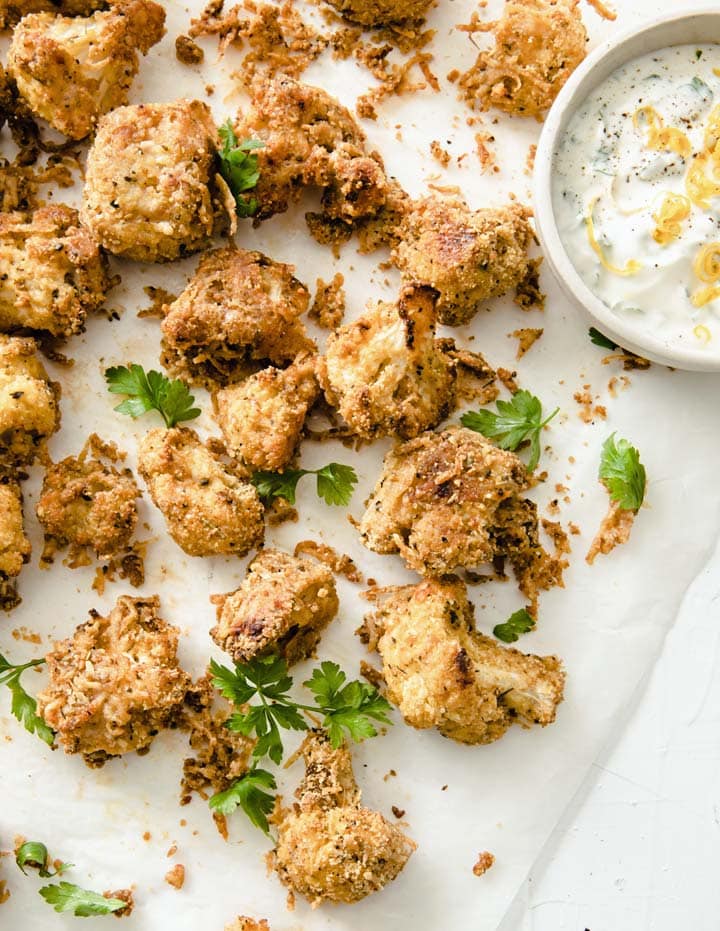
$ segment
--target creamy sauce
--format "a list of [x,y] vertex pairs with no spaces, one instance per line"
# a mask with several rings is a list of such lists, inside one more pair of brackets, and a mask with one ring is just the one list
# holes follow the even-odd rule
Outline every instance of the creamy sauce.
[[609,76],[574,114],[554,156],[553,201],[559,231],[570,258],[587,286],[620,318],[638,330],[689,346],[720,346],[720,45],[674,46],[635,59]]

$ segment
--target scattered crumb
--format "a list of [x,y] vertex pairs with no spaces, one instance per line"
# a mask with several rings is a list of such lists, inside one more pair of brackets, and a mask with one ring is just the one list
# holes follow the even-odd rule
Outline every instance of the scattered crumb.
[[596,557],[599,553],[606,555],[617,546],[625,543],[629,540],[632,528],[636,515],[636,511],[620,508],[617,502],[611,502],[608,512],[604,518],[586,557],[586,562],[592,565]]
[[174,888],[179,890],[183,887],[185,880],[185,867],[181,864],[175,864],[166,874],[164,878],[166,883]]
[[593,401],[590,385],[584,385],[582,391],[575,392],[573,397],[576,402],[581,408],[578,415],[583,422],[587,424],[593,423],[596,417],[604,420],[607,416],[606,408],[602,405],[595,405]]
[[318,278],[316,284],[316,295],[308,316],[316,321],[323,328],[333,330],[340,326],[344,318],[345,308],[344,276],[338,272],[328,284],[322,278]]
[[476,151],[481,165],[482,174],[490,168],[496,173],[500,170],[496,162],[496,155],[494,150],[490,145],[495,142],[495,136],[487,131],[480,131],[475,134]]
[[588,4],[595,10],[598,15],[607,20],[613,21],[617,19],[617,13],[602,2],[602,0],[587,0]]
[[359,584],[363,584],[363,577],[352,558],[344,554],[340,554],[327,544],[322,544],[312,540],[304,540],[296,544],[294,551],[295,557],[306,555],[313,557],[328,567],[336,574],[342,575],[350,581]]
[[515,291],[514,302],[524,310],[528,311],[532,309],[544,310],[546,295],[541,291],[539,272],[543,259],[539,257],[529,261],[525,277],[517,285]]
[[478,855],[478,859],[473,868],[474,875],[479,877],[485,874],[493,865],[495,861],[494,855],[487,851],[483,851]]
[[270,526],[278,526],[286,522],[297,522],[299,518],[297,510],[284,499],[280,497],[276,497],[272,501],[270,505],[266,507],[265,512],[266,523]]
[[389,778],[393,778],[397,776],[397,772],[393,769],[391,769],[384,775],[383,779],[386,783],[387,782]]
[[580,535],[581,531],[578,525],[572,522],[569,522],[568,527],[570,531],[571,535]]
[[192,65],[201,63],[204,58],[204,51],[191,37],[184,35],[178,35],[175,41],[175,51],[177,60],[186,65]]
[[606,365],[614,361],[621,362],[625,371],[630,371],[634,370],[643,371],[648,370],[651,366],[651,362],[643,357],[624,349],[618,347],[617,351],[605,356],[601,363]]
[[520,328],[507,335],[518,339],[518,347],[516,357],[519,360],[534,344],[543,334],[544,328]]
[[38,645],[42,643],[42,639],[40,635],[26,627],[20,627],[12,630],[12,635],[15,640],[21,640],[24,642]]
[[142,836],[142,838],[145,842],[149,842],[151,839],[152,834],[148,831],[145,831]]
[[0,905],[4,904],[10,897],[10,893],[6,886],[6,880],[0,880]]
[[113,898],[126,902],[126,907],[113,913],[113,916],[117,918],[125,918],[130,916],[134,907],[133,893],[131,889],[121,889],[119,890],[103,892],[103,896],[108,899]]
[[174,856],[177,851],[178,848],[176,843],[173,843],[168,850],[166,854],[166,857],[170,858],[170,857]]
[[535,159],[537,150],[537,144],[530,144],[526,158],[525,175],[532,175],[534,168]]
[[430,146],[430,150],[433,157],[445,168],[449,165],[452,157],[449,152],[443,148],[437,140],[434,140]]
[[398,819],[405,817],[406,811],[394,805],[390,807],[393,813],[393,815]]
[[360,675],[374,687],[379,690],[383,687],[385,683],[382,673],[363,659],[360,664]]
[[143,288],[144,292],[151,302],[149,306],[138,311],[137,315],[139,318],[152,317],[164,318],[164,307],[171,304],[177,299],[177,295],[167,291],[165,289],[148,285]]
[[516,381],[517,372],[502,368],[498,368],[496,373],[498,378],[504,386],[511,394],[515,394],[519,389],[518,385]]
[[226,816],[215,811],[212,816],[217,829],[223,840],[228,841],[229,835]]

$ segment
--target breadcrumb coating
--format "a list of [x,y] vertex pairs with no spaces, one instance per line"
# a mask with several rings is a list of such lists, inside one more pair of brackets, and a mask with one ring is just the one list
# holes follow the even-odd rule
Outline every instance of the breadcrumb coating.
[[317,399],[320,389],[315,375],[316,363],[315,357],[304,354],[285,370],[269,366],[240,383],[218,390],[213,396],[215,417],[222,432],[228,452],[241,460],[253,471],[263,470],[281,471],[291,462],[301,438],[308,411]]
[[37,508],[37,516],[45,531],[45,535],[60,546],[70,545],[74,549],[90,548],[101,559],[109,559],[122,553],[128,548],[137,522],[137,498],[141,495],[131,471],[126,468],[121,471],[103,462],[101,456],[115,461],[121,456],[113,443],[105,443],[93,434],[77,457],[71,456],[47,467]]
[[529,221],[532,211],[521,204],[513,203],[501,208],[482,208],[472,212],[463,201],[431,195],[414,203],[407,211],[402,227],[402,237],[393,251],[393,260],[402,273],[404,280],[430,286],[438,292],[437,311],[439,322],[450,325],[465,324],[472,319],[484,301],[504,294],[525,279],[529,264],[527,251],[535,236]]
[[617,546],[628,542],[637,512],[633,510],[621,508],[617,502],[611,501],[607,514],[603,519],[586,557],[586,562],[591,565],[598,554],[607,555]]
[[18,605],[21,600],[15,589],[15,581],[22,568],[29,560],[31,552],[31,544],[24,531],[22,505],[22,494],[19,484],[10,478],[2,477],[0,481],[0,609],[8,611]]
[[184,380],[211,388],[240,380],[262,362],[281,366],[293,361],[299,354],[316,350],[314,342],[308,338],[301,316],[308,309],[309,293],[306,287],[294,277],[292,266],[276,262],[261,253],[233,248],[225,248],[204,253],[195,273],[181,295],[166,308],[162,324],[163,342],[162,364]]
[[325,355],[318,362],[318,377],[328,403],[337,409],[352,430],[360,436],[368,438],[390,435],[411,438],[436,425],[449,414],[455,402],[456,366],[435,341],[435,291],[410,285],[403,288],[396,303],[379,302],[363,316],[328,337]]
[[282,811],[277,822],[278,841],[269,861],[281,880],[290,890],[307,898],[314,908],[325,901],[354,903],[381,889],[398,876],[417,846],[378,812],[360,805],[361,793],[355,781],[350,754],[346,747],[334,750],[324,732],[312,732],[305,740],[301,748],[306,767],[306,774],[296,793],[298,803],[291,809]]
[[106,0],[0,0],[0,29],[17,24],[21,19],[29,14],[45,12],[51,12],[68,16],[89,16],[94,12],[107,6]]
[[283,656],[289,665],[312,655],[323,631],[337,614],[339,603],[333,574],[325,565],[308,559],[295,557],[276,549],[265,549],[255,557],[241,586],[234,592],[213,597],[217,610],[217,625],[209,632],[214,641],[237,662],[248,662],[258,656],[273,652]]
[[468,601],[466,586],[459,578],[451,576],[391,590],[376,612],[366,616],[360,636],[381,655],[388,699],[397,705],[406,722],[419,729],[436,728],[445,736],[465,744],[487,744],[499,739],[513,723],[547,725],[554,721],[558,704],[562,701],[565,677],[560,660],[553,656],[540,657],[504,647],[476,630],[473,605]]
[[158,428],[148,432],[140,443],[137,467],[147,484],[152,499],[165,518],[169,533],[178,545],[190,556],[233,555],[243,556],[263,542],[264,533],[263,510],[256,490],[252,484],[227,468],[216,454],[201,442],[195,431],[185,428]]
[[21,212],[0,213],[0,330],[5,332],[34,330],[65,338],[83,330],[87,314],[96,311],[102,304],[110,285],[105,256],[86,228],[80,224],[77,210],[64,205],[38,208],[31,216]]
[[378,26],[398,23],[402,23],[408,20],[419,19],[428,9],[433,0],[326,0],[348,20],[367,26]]
[[480,53],[474,65],[460,77],[459,84],[463,96],[472,107],[485,111],[493,107],[514,115],[533,117],[540,120],[574,70],[585,59],[587,35],[578,6],[580,0],[507,0],[500,20],[486,23],[473,22],[467,29],[472,32],[492,32],[495,46]]
[[15,29],[8,55],[8,72],[15,81],[19,92],[35,115],[44,119],[59,132],[75,140],[84,138],[92,132],[100,116],[127,102],[129,89],[139,67],[139,52],[145,55],[164,35],[165,9],[153,0],[115,0],[110,10],[97,12],[88,17],[70,17],[38,12],[25,17]]
[[173,724],[180,711],[190,680],[177,661],[179,630],[159,617],[159,597],[137,598],[121,596],[106,618],[91,610],[90,620],[78,626],[72,637],[57,643],[46,658],[49,680],[47,688],[38,695],[38,713],[57,734],[60,743],[67,753],[81,753],[89,766],[101,766],[110,758],[135,750],[146,750],[160,730]]
[[202,249],[213,235],[215,224],[214,196],[217,131],[209,106],[197,100],[179,100],[172,103],[131,105],[118,108],[100,118],[94,142],[88,155],[81,216],[97,240],[111,253],[138,261],[155,262],[170,261]]
[[33,338],[11,337],[0,333],[0,473],[31,464],[38,458],[45,456],[47,439],[58,429],[60,421],[59,399],[61,386],[49,380],[46,370],[36,355],[37,343]]
[[238,139],[260,139],[265,146],[257,151],[260,177],[253,194],[259,204],[256,219],[261,220],[287,210],[289,205],[299,200],[302,190],[309,185],[321,187],[324,213],[329,217],[351,223],[358,219],[375,215],[385,202],[387,185],[380,155],[366,153],[365,135],[349,111],[323,89],[293,80],[285,74],[253,86],[250,106],[238,113],[234,129]]

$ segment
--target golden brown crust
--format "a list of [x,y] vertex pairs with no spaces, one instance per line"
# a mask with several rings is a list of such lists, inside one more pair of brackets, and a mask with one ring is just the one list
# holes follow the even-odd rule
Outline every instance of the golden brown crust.
[[186,428],[157,429],[147,432],[139,447],[138,468],[147,485],[152,498],[165,519],[170,535],[187,554],[193,556],[232,555],[243,556],[262,543],[264,535],[263,509],[254,486],[228,469],[217,455],[201,442],[195,431]]
[[8,478],[0,478],[0,609],[8,611],[18,605],[21,600],[15,588],[15,580],[23,567],[29,560],[31,552],[31,544],[24,531],[22,505],[22,493],[18,483]]
[[311,560],[295,557],[274,549],[264,549],[251,563],[244,581],[236,591],[212,598],[217,607],[217,625],[209,632],[214,641],[237,662],[247,662],[269,652],[281,654],[290,665],[311,655],[323,631],[337,614],[339,603],[333,574],[327,567]]
[[337,409],[352,430],[360,436],[368,438],[390,435],[410,438],[438,424],[455,405],[456,366],[435,342],[435,292],[426,288],[405,286],[395,304],[381,302],[359,319],[329,336],[324,357],[319,360],[318,377],[328,403]]
[[311,308],[309,312],[309,317],[315,320],[320,327],[333,330],[341,325],[345,311],[345,301],[344,278],[343,273],[337,272],[331,281],[326,283],[323,279],[318,278],[316,284],[316,294]]
[[44,331],[55,337],[68,337],[84,329],[86,316],[100,307],[110,286],[105,257],[87,229],[80,225],[77,211],[65,205],[55,205],[38,209],[30,216],[20,212],[0,214],[0,328],[3,332],[24,331]]
[[628,542],[637,512],[633,510],[621,508],[617,502],[611,501],[608,512],[603,519],[586,557],[586,562],[591,565],[598,554],[607,555],[617,546]]
[[215,415],[230,454],[240,459],[252,470],[282,471],[291,461],[300,441],[307,414],[321,392],[315,374],[316,362],[313,356],[303,355],[285,370],[272,367],[264,368],[241,383],[218,390],[213,396]]
[[546,725],[554,722],[557,705],[562,701],[565,675],[558,657],[529,655],[503,646],[476,631],[473,605],[468,601],[466,587],[460,579],[450,576],[396,589],[383,601],[376,612],[366,616],[361,635],[381,655],[388,699],[397,705],[406,722],[416,728],[437,728],[443,735],[462,743],[483,745],[499,739],[513,723]]
[[46,370],[36,355],[37,344],[34,339],[8,336],[0,334],[0,472],[31,464],[36,458],[45,454],[47,439],[58,429],[60,421],[59,401],[60,387],[56,383],[50,382]]
[[22,18],[32,13],[51,12],[68,16],[89,16],[97,10],[107,7],[107,0],[0,0],[0,29],[15,25]]
[[232,248],[209,251],[203,255],[193,276],[181,295],[168,307],[162,324],[163,340],[162,364],[186,380],[211,387],[240,380],[261,362],[283,365],[293,361],[300,352],[312,352],[317,347],[308,337],[301,316],[308,308],[309,294],[304,285],[294,277],[292,266],[276,262],[261,253]]
[[402,227],[402,237],[393,251],[393,260],[403,274],[404,280],[430,286],[438,292],[437,311],[439,321],[449,325],[469,323],[483,301],[503,294],[517,285],[525,278],[528,268],[527,251],[535,236],[528,220],[532,213],[528,208],[516,203],[500,208],[483,208],[472,212],[462,201],[443,198],[433,195],[416,202],[407,210]]
[[333,751],[326,736],[323,732],[313,732],[306,738],[301,749],[306,763],[306,775],[297,792],[298,804],[291,810],[282,811],[278,820],[278,841],[269,861],[280,879],[290,890],[307,898],[314,907],[326,901],[352,903],[380,890],[399,875],[415,848],[415,844],[378,812],[360,805],[360,791],[355,783],[350,755],[345,747]]
[[217,132],[209,106],[197,100],[180,100],[172,103],[132,105],[118,108],[99,120],[95,139],[88,156],[81,217],[96,238],[109,252],[139,261],[156,262],[173,260],[203,248],[213,234],[215,219],[213,202]]
[[129,88],[139,67],[138,51],[145,55],[164,35],[165,9],[153,0],[114,0],[112,7],[88,17],[66,17],[47,12],[27,15],[15,29],[8,56],[8,72],[33,113],[71,139],[82,139],[92,132],[100,116],[127,102]]
[[191,681],[177,663],[178,629],[159,618],[159,596],[142,599],[122,595],[106,618],[92,611],[90,620],[78,626],[71,638],[58,642],[47,656],[49,684],[38,696],[38,712],[54,730],[67,753],[82,753],[89,766],[102,766],[110,757],[148,748],[157,732],[174,722]]
[[347,19],[365,26],[378,26],[403,22],[420,18],[428,9],[433,0],[326,0]]

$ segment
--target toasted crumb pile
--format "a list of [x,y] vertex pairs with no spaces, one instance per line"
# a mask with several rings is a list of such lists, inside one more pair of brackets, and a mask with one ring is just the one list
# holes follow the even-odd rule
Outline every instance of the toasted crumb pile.
[[215,642],[237,662],[247,662],[262,654],[275,653],[283,656],[289,665],[311,655],[323,631],[336,615],[339,605],[333,574],[326,566],[311,560],[296,557],[275,549],[265,549],[253,560],[241,585],[236,591],[213,597],[217,610],[217,625],[209,631]]
[[122,595],[106,618],[91,610],[90,620],[78,626],[71,638],[58,642],[47,656],[48,686],[38,697],[38,712],[56,733],[66,753],[81,753],[89,766],[101,766],[110,758],[135,750],[147,750],[158,731],[176,722],[190,679],[178,665],[177,654],[179,630],[159,617],[159,596],[142,599]]
[[329,283],[318,277],[316,284],[316,293],[313,304],[309,312],[309,317],[314,320],[323,328],[333,330],[342,324],[345,311],[345,302],[344,277],[339,271]]
[[110,285],[105,257],[88,231],[80,224],[77,211],[63,204],[37,209],[30,217],[21,212],[0,214],[0,330],[5,332],[33,330],[64,338],[83,330],[87,314],[97,310],[103,302]]
[[586,557],[587,563],[592,564],[598,554],[607,555],[617,546],[628,542],[637,511],[621,508],[617,502],[611,501],[608,512],[603,519]]
[[177,299],[165,308],[165,318],[162,323],[163,341],[162,362],[170,371],[188,381],[211,388],[244,378],[262,362],[281,366],[291,362],[301,353],[314,351],[316,345],[308,337],[301,317],[309,305],[309,293],[303,284],[293,276],[294,267],[274,261],[261,253],[232,248],[225,248],[204,253],[189,283]]
[[436,728],[445,736],[465,744],[487,744],[499,739],[513,723],[547,725],[554,721],[557,707],[563,696],[565,675],[558,657],[528,655],[506,647],[476,631],[473,605],[467,600],[467,588],[460,579],[452,576],[389,590],[385,599],[381,590],[375,595],[382,600],[377,611],[366,616],[360,636],[381,655],[388,699],[397,705],[406,722],[416,728]]
[[459,78],[462,97],[473,107],[483,111],[493,107],[515,115],[542,118],[573,71],[585,58],[587,37],[578,6],[580,0],[507,0],[500,20],[481,24],[475,15],[465,29],[469,32],[491,32],[494,39],[494,47],[480,52],[474,65]]
[[4,476],[0,480],[0,609],[8,611],[17,606],[21,600],[15,588],[15,580],[20,573],[22,566],[30,560],[31,544],[24,532],[22,506],[22,493],[18,483]]
[[350,754],[346,747],[334,750],[323,732],[312,732],[301,747],[306,767],[306,774],[296,793],[298,803],[290,810],[283,810],[278,817],[278,841],[269,861],[281,880],[290,890],[307,898],[314,907],[326,901],[352,903],[380,890],[401,873],[416,845],[378,812],[360,805],[361,793],[355,781]]

